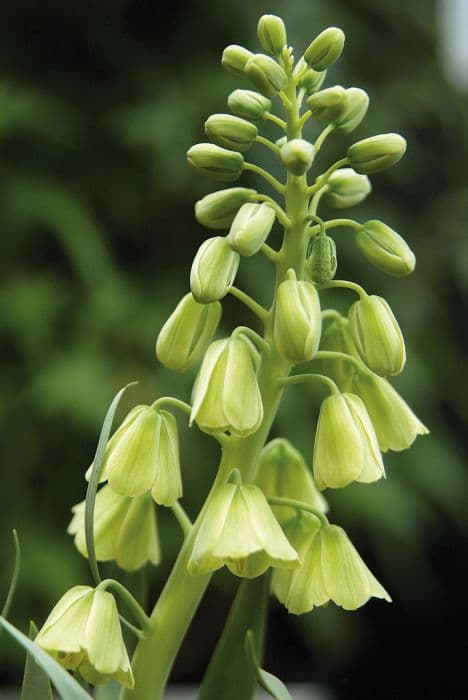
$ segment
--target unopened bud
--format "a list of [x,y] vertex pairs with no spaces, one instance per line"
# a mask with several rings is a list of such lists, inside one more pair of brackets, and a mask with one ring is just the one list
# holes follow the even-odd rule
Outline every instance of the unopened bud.
[[246,203],[239,210],[232,224],[228,237],[229,242],[232,248],[240,254],[244,256],[252,256],[258,252],[268,236],[275,220],[275,212],[272,207],[264,203]]
[[280,53],[287,42],[287,36],[285,26],[283,20],[278,16],[266,14],[260,17],[257,28],[257,34],[262,48],[268,53],[275,55]]
[[160,362],[170,369],[184,371],[197,362],[206,349],[218,325],[221,316],[222,308],[219,302],[200,305],[189,292],[182,299],[164,325],[159,334],[156,345],[156,354]]
[[341,131],[345,133],[351,133],[363,120],[367,112],[369,104],[369,98],[366,92],[359,88],[351,87],[346,90],[348,101],[347,107],[343,114],[336,120],[335,125],[337,131]]
[[404,340],[399,326],[388,303],[381,297],[374,295],[366,295],[352,305],[349,311],[349,320],[350,328],[356,347],[361,358],[368,367],[377,374],[383,376],[391,376],[399,374],[402,370],[406,361],[406,356]]
[[325,79],[326,75],[326,71],[317,72],[311,68],[304,72],[299,81],[299,87],[305,90],[305,92],[309,95],[318,91],[322,85]]
[[234,281],[238,268],[240,259],[239,254],[232,250],[227,238],[218,236],[206,240],[200,247],[194,259],[191,270],[190,279],[191,290],[196,301],[205,304],[222,299],[228,292]]
[[308,171],[313,163],[314,155],[314,148],[312,144],[302,139],[293,139],[288,141],[281,147],[280,158],[284,166],[292,173],[296,175],[302,175]]
[[406,140],[400,135],[393,133],[387,133],[364,139],[355,143],[348,149],[347,156],[351,165],[357,173],[366,174],[371,174],[375,172],[389,168],[398,162],[402,157],[406,150]]
[[312,283],[304,281],[298,281],[293,270],[289,270],[286,279],[280,283],[277,293],[273,325],[273,335],[275,346],[282,357],[293,364],[305,362],[311,360],[317,351],[320,339],[321,329],[321,314],[319,297],[316,288]]
[[201,143],[193,146],[187,151],[187,159],[188,163],[205,174],[215,178],[221,181],[231,182],[239,178],[242,172],[244,163],[244,158],[240,153],[226,149],[210,143]]
[[224,49],[221,62],[223,67],[230,72],[238,76],[243,76],[246,63],[253,54],[252,52],[241,46],[237,45],[229,45]]
[[380,270],[394,277],[402,277],[411,273],[415,268],[416,260],[414,254],[404,239],[394,230],[379,220],[372,220],[363,224],[362,228],[356,232],[356,243],[365,257]]
[[263,120],[270,111],[272,106],[271,101],[263,95],[257,92],[250,90],[237,89],[230,94],[228,98],[228,105],[231,111],[237,116],[245,119],[254,120]]
[[256,126],[250,122],[236,116],[225,114],[214,114],[207,119],[205,123],[205,133],[209,139],[218,145],[228,149],[243,152],[247,151],[255,140],[258,134],[258,130]]
[[322,71],[326,69],[338,59],[342,52],[345,41],[345,36],[342,30],[336,27],[330,27],[320,33],[309,46],[304,54],[304,58],[311,68],[317,71]]
[[336,121],[345,114],[349,103],[349,98],[346,90],[341,86],[335,86],[319,91],[307,98],[307,104],[313,117],[322,124],[328,124]]
[[322,201],[330,206],[340,209],[355,206],[364,200],[371,191],[372,187],[369,179],[366,175],[361,175],[357,173],[351,168],[340,168],[333,173],[329,178],[327,184],[327,189],[323,196]]
[[211,193],[204,197],[195,204],[195,217],[200,224],[212,229],[228,229],[242,204],[249,201],[251,197],[257,194],[256,190],[242,187],[234,187]]
[[[358,353],[349,328],[349,323],[347,319],[339,315],[322,331],[320,345],[320,350],[342,353],[354,357],[359,357]],[[333,379],[338,385],[342,391],[347,391],[350,387],[354,372],[352,364],[348,361],[344,359],[327,359],[322,361],[322,367],[325,374]]]
[[310,277],[311,281],[319,285],[325,285],[335,276],[337,268],[336,246],[334,240],[325,234],[319,234],[313,239],[311,252],[307,264],[307,271]]
[[288,80],[285,72],[281,66],[271,57],[263,54],[254,54],[248,61],[245,67],[245,72],[247,76],[259,91],[268,97],[272,97],[284,88]]

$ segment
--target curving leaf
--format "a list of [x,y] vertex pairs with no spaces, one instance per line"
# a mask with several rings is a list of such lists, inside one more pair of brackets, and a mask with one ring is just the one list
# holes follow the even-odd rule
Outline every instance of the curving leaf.
[[[22,646],[34,660],[45,672],[57,690],[63,700],[92,700],[91,696],[50,656],[4,618],[0,615],[0,626]],[[39,700],[48,700],[42,696]]]
[[249,629],[246,634],[245,639],[245,650],[248,658],[256,671],[258,683],[276,700],[292,700],[292,697],[282,681],[272,674],[259,667],[255,637],[253,630]]
[[[41,667],[37,664],[32,655],[28,651],[26,659],[20,700],[53,700],[52,692],[48,676]],[[29,631],[29,637],[32,641],[36,636],[38,631],[36,625],[31,620]]]

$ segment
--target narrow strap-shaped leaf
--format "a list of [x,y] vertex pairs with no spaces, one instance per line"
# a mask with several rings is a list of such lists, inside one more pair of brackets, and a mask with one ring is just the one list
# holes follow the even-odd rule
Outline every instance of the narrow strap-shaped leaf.
[[0,626],[9,634],[31,655],[34,660],[45,672],[60,695],[63,700],[92,700],[91,696],[51,657],[26,636],[2,617],[0,615]]
[[246,634],[245,641],[245,645],[246,655],[255,671],[258,682],[275,700],[292,700],[292,697],[282,681],[272,674],[260,668],[258,659],[257,646],[253,630],[249,629]]
[[13,569],[9,589],[7,595],[1,614],[3,617],[7,618],[9,613],[18,582],[21,564],[21,551],[19,539],[16,530],[13,528],[12,534],[14,543],[15,555]]
[[240,700],[250,700],[254,695],[257,682],[257,671],[244,652],[244,642],[246,634],[249,629],[255,629],[256,656],[263,656],[263,645],[266,611],[269,592],[269,574],[265,575],[251,580],[244,579],[240,584],[227,621],[212,658],[202,683],[198,700]]
[[[42,668],[37,664],[32,655],[28,651],[26,659],[22,687],[20,700],[53,700],[52,692],[48,676]],[[34,640],[38,631],[36,625],[31,620],[29,631],[30,640]]]
[[102,465],[113,422],[114,416],[119,403],[123,395],[127,388],[136,384],[135,381],[122,388],[115,396],[106,414],[101,431],[86,494],[85,511],[85,534],[89,565],[91,572],[96,584],[100,584],[101,578],[96,558],[94,540],[94,511],[96,495]]

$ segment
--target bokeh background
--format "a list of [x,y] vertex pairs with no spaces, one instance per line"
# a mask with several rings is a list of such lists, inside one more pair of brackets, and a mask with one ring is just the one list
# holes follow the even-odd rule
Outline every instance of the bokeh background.
[[[393,606],[374,601],[355,614],[329,607],[295,619],[272,601],[266,666],[287,681],[317,681],[329,687],[336,698],[416,698],[431,690],[447,698],[465,697],[461,681],[466,663],[466,580],[468,517],[467,405],[468,203],[468,68],[463,29],[468,11],[467,0],[321,0],[192,2],[159,6],[148,0],[98,0],[90,2],[3,0],[0,47],[0,272],[1,390],[0,591],[6,591],[12,562],[11,527],[18,528],[23,547],[23,567],[12,618],[23,630],[31,617],[41,624],[50,607],[68,586],[89,581],[88,569],[65,532],[71,505],[85,497],[84,471],[91,460],[104,413],[115,391],[130,380],[138,380],[121,409],[169,392],[186,398],[193,375],[174,376],[156,364],[153,345],[159,328],[188,286],[188,269],[198,245],[208,234],[193,219],[193,203],[217,185],[197,175],[185,163],[185,149],[203,138],[202,123],[211,112],[225,111],[226,95],[238,85],[218,64],[223,46],[238,42],[258,51],[254,27],[262,12],[282,13],[298,55],[318,32],[332,23],[343,27],[348,37],[344,57],[330,72],[331,83],[362,86],[371,96],[370,114],[351,138],[398,130],[408,139],[408,155],[398,167],[374,177],[374,194],[351,215],[360,220],[380,218],[402,233],[414,248],[419,262],[414,276],[400,281],[385,278],[359,257],[348,234],[337,234],[341,276],[356,280],[391,301],[409,345],[407,370],[395,383],[432,432],[406,453],[386,455],[388,481],[331,494],[333,519],[344,526],[394,598]],[[177,682],[199,681],[227,613],[235,582],[223,574],[216,576],[172,675]],[[217,464],[217,449],[207,437],[181,426],[186,509],[195,515]],[[275,435],[286,434],[310,457],[318,398],[303,391],[290,392],[273,430]],[[161,589],[181,540],[168,513],[158,512],[164,554],[162,566],[146,573],[152,597]],[[271,277],[268,264],[248,262],[241,270],[240,285],[267,301]],[[3,637],[0,643],[0,683],[13,685],[21,676],[22,654]],[[227,299],[223,321],[225,331],[247,318],[237,301]],[[328,141],[320,157],[323,166],[340,156],[350,139]]]

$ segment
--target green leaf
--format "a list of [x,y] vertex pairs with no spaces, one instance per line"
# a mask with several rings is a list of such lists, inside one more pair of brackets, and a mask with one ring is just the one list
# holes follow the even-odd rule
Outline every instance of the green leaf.
[[[18,642],[31,656],[34,660],[45,672],[57,690],[63,700],[92,700],[91,696],[83,690],[79,684],[51,657],[26,636],[12,625],[0,615],[0,626]],[[43,700],[43,696],[39,699]]]
[[118,700],[120,696],[121,686],[117,682],[112,680],[112,681],[100,686],[96,689],[95,696],[95,700]]
[[[41,667],[37,664],[32,655],[28,652],[26,658],[21,695],[20,700],[53,700],[52,692],[49,680],[47,675]],[[31,620],[29,631],[29,636],[32,641],[36,636],[38,631],[36,625]]]
[[110,434],[115,413],[121,399],[127,388],[136,384],[135,381],[123,387],[115,396],[106,414],[101,431],[93,463],[93,466],[87,490],[85,508],[85,528],[86,544],[90,569],[97,585],[101,580],[96,558],[94,540],[94,511],[96,495],[100,474],[105,453]]
[[257,648],[257,644],[255,639],[255,635],[252,629],[248,629],[245,638],[245,647],[246,655],[255,671],[258,682],[275,700],[292,700],[292,697],[282,681],[270,673],[259,667]]
[[18,582],[21,564],[21,549],[17,532],[14,528],[12,532],[14,542],[15,556],[12,575],[10,584],[6,599],[1,614],[3,617],[7,618],[9,613]]

